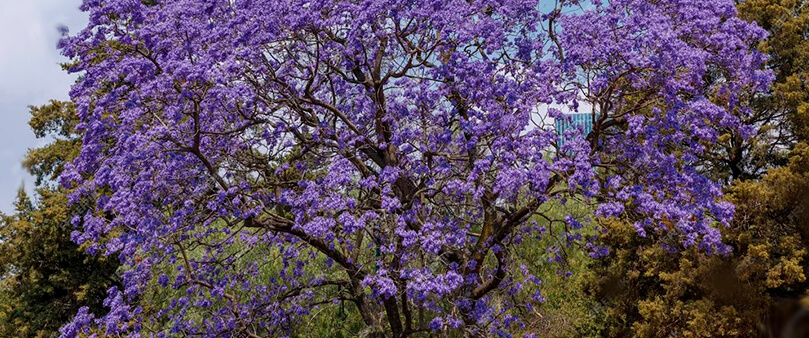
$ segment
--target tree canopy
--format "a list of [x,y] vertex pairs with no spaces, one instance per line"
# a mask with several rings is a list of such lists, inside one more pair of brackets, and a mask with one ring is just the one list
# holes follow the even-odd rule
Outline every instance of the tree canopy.
[[[767,57],[752,47],[766,36],[764,29],[738,18],[733,1],[559,0],[552,6],[536,0],[474,1],[242,1],[84,1],[82,9],[90,13],[90,25],[59,43],[63,53],[74,60],[69,70],[83,74],[71,91],[83,137],[80,155],[60,174],[72,202],[93,199],[96,207],[72,221],[83,228],[71,237],[93,253],[119,256],[124,266],[122,287],[109,289],[106,315],[85,308],[60,332],[67,338],[98,331],[111,335],[275,336],[296,334],[296,325],[323,308],[348,305],[362,320],[362,335],[401,337],[431,331],[462,335],[507,335],[524,325],[521,317],[543,301],[539,278],[516,257],[517,243],[549,235],[557,242],[543,242],[558,262],[571,247],[583,247],[595,257],[608,253],[583,226],[590,217],[571,212],[549,212],[549,205],[586,205],[602,220],[631,215],[631,228],[638,236],[665,235],[675,247],[725,254],[732,249],[721,241],[719,228],[729,225],[735,208],[723,199],[722,184],[707,173],[700,159],[729,130],[746,139],[756,133],[747,96],[765,90],[774,76],[762,67]],[[557,133],[553,121],[566,118],[565,111],[581,111],[591,115],[593,127],[588,136],[579,128]],[[164,301],[138,304],[138,298],[160,296]]]

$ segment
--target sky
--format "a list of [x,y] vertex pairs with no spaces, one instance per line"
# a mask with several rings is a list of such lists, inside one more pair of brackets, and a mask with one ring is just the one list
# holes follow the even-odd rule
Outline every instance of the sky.
[[28,126],[29,113],[27,106],[32,105],[42,105],[52,99],[64,100],[68,98],[68,90],[76,77],[61,70],[59,64],[66,60],[55,47],[60,36],[58,27],[65,26],[72,32],[77,32],[87,24],[87,15],[79,10],[80,0],[0,0],[0,211],[9,214],[13,209],[13,202],[18,188],[24,184],[27,190],[31,191],[34,181],[21,166],[21,161],[28,149],[44,144],[46,140],[38,140]]

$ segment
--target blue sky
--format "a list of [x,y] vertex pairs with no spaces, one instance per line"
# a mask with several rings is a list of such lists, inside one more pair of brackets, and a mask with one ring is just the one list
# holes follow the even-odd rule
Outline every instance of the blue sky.
[[68,99],[68,89],[76,77],[62,71],[58,63],[65,61],[56,48],[56,44],[60,35],[57,28],[63,25],[68,27],[71,32],[79,31],[87,22],[87,15],[78,10],[81,0],[0,0],[0,119],[0,202],[0,211],[7,213],[13,210],[12,205],[17,190],[23,183],[29,191],[33,185],[33,180],[21,166],[21,160],[28,149],[44,143],[46,141],[36,139],[27,124],[29,115],[27,106],[45,104],[50,99]]

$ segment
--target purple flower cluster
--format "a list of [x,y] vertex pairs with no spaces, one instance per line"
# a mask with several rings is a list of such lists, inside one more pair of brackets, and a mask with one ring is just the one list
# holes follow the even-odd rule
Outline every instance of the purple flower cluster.
[[[81,8],[91,16],[88,28],[59,42],[63,53],[75,61],[69,70],[83,75],[72,89],[84,134],[81,154],[64,172],[61,183],[74,189],[73,200],[89,195],[98,201],[72,238],[96,251],[119,256],[126,267],[123,290],[110,291],[108,315],[96,319],[84,309],[61,332],[64,337],[75,337],[89,325],[109,334],[139,335],[147,325],[156,337],[178,333],[206,337],[227,335],[278,336],[288,334],[317,305],[352,302],[368,327],[383,327],[394,337],[424,330],[458,329],[502,335],[520,324],[513,298],[502,295],[522,289],[522,280],[539,281],[514,266],[513,248],[525,236],[544,234],[531,220],[549,220],[548,228],[562,225],[568,242],[582,241],[583,218],[549,219],[548,202],[573,200],[592,205],[600,218],[632,214],[639,234],[663,230],[710,251],[727,252],[715,227],[732,219],[733,207],[723,201],[719,185],[700,174],[696,159],[718,136],[718,128],[750,128],[740,123],[747,111],[741,93],[766,87],[771,75],[760,70],[764,58],[750,47],[765,35],[762,30],[735,17],[733,1],[649,0],[557,1],[557,8],[536,0],[313,1],[309,0],[84,0]],[[593,130],[585,136],[581,128],[566,130],[561,146],[552,120],[565,117],[561,110],[593,112]],[[159,293],[171,299],[143,310],[132,303],[142,295]],[[590,247],[593,256],[607,255],[608,248]],[[421,310],[429,317],[422,324],[413,318]],[[709,72],[722,81],[705,81]]]

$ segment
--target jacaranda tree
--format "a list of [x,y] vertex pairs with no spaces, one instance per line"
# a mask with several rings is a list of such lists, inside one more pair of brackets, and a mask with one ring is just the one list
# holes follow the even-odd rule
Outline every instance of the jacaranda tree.
[[[480,336],[521,332],[521,318],[542,301],[538,278],[514,261],[513,248],[527,238],[552,235],[560,240],[550,253],[581,246],[597,257],[608,250],[591,244],[577,216],[550,217],[545,205],[573,200],[590,205],[600,219],[632,213],[637,233],[664,232],[684,246],[695,246],[713,253],[727,253],[717,229],[731,220],[734,206],[721,200],[721,186],[702,175],[696,159],[718,136],[718,128],[732,128],[747,136],[755,130],[739,121],[747,110],[739,96],[766,88],[772,76],[760,67],[765,58],[751,48],[766,33],[737,17],[733,1],[650,0],[578,1],[499,0],[323,1],[283,0],[85,0],[81,8],[90,14],[89,26],[59,43],[64,54],[76,61],[71,70],[83,75],[71,92],[85,134],[81,154],[62,176],[62,184],[75,189],[74,200],[90,194],[97,208],[74,220],[84,228],[72,237],[93,252],[121,257],[124,288],[108,290],[109,313],[98,318],[84,309],[61,332],[67,338],[91,332],[140,336],[259,337],[302,334],[295,328],[322,308],[347,304],[362,321],[365,335],[401,337],[423,332]],[[557,133],[553,121],[566,118],[563,110],[590,113],[594,128],[586,137],[580,127]]]

